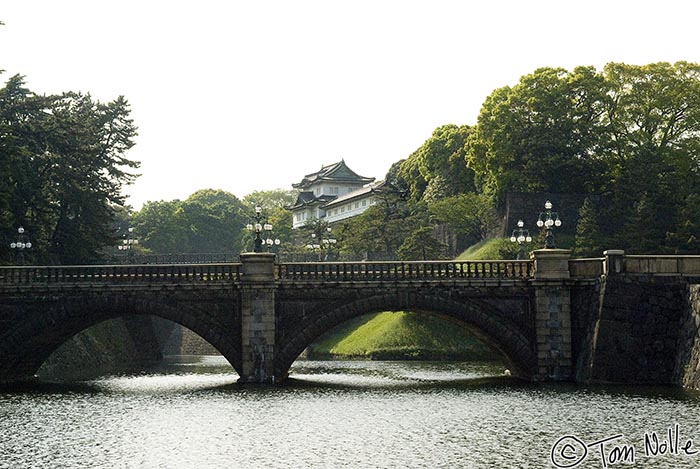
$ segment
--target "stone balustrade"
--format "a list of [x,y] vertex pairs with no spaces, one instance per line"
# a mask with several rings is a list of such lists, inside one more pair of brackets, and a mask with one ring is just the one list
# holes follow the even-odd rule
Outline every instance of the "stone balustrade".
[[75,284],[87,285],[92,284],[101,285],[110,284],[165,283],[220,282],[232,282],[239,281],[241,276],[241,263],[233,264],[183,264],[111,265],[52,266],[0,267],[0,287],[12,285],[37,286]]
[[532,261],[488,260],[485,261],[425,261],[403,262],[361,262],[285,263],[277,265],[277,278],[282,281],[374,281],[468,279],[530,279],[534,273]]

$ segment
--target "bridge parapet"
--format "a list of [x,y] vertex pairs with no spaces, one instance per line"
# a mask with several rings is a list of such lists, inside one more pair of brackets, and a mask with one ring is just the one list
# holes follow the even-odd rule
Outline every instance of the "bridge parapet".
[[315,263],[286,263],[278,264],[276,273],[277,279],[283,282],[292,281],[326,281],[347,282],[362,281],[368,282],[375,281],[407,281],[416,280],[420,281],[454,279],[528,279],[533,277],[533,261],[486,261],[423,261],[401,262],[345,262],[335,263],[331,262]]
[[241,264],[175,264],[171,265],[159,264],[118,266],[112,265],[48,266],[0,267],[0,288],[6,288],[10,286],[41,287],[74,285],[87,286],[154,284],[212,283],[225,283],[229,284],[240,281],[241,273]]
[[568,262],[569,266],[570,278],[578,279],[583,278],[597,278],[604,274],[604,258],[582,258],[580,259],[570,259]]
[[671,256],[673,255],[661,256],[623,255],[622,272],[629,274],[679,275],[684,276],[700,276],[700,256]]

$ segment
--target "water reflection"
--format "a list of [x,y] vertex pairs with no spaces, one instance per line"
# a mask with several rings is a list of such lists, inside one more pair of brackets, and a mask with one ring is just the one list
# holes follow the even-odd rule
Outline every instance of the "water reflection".
[[498,364],[490,363],[415,362],[349,361],[296,361],[290,372],[290,384],[321,387],[328,386],[354,388],[413,388],[445,384],[454,385],[465,385],[497,380],[504,381],[504,368]]
[[[663,431],[677,421],[684,434],[700,442],[700,429],[696,417],[700,408],[699,394],[671,388],[583,386],[527,383],[503,376],[503,367],[486,364],[359,362],[296,362],[291,371],[292,378],[286,386],[240,386],[228,362],[218,357],[172,359],[163,368],[145,375],[108,377],[77,384],[38,384],[0,394],[0,468],[45,467],[335,467],[552,467],[549,461],[552,445],[563,435],[573,434],[585,442],[624,433],[625,441],[639,449],[637,467],[700,467],[700,458],[670,456],[645,459],[641,453],[644,432]],[[601,467],[600,462],[591,456],[578,467]]]

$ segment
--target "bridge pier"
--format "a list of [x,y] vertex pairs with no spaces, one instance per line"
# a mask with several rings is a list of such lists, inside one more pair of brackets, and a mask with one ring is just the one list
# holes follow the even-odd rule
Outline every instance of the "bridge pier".
[[244,383],[274,383],[276,379],[274,372],[276,325],[275,320],[275,292],[274,267],[275,253],[244,253],[240,255],[242,265],[241,286],[241,366],[239,382]]
[[537,367],[534,374],[533,379],[540,381],[560,381],[569,380],[573,377],[572,354],[571,318],[571,296],[569,286],[567,282],[570,276],[568,262],[572,251],[560,249],[543,249],[532,252],[535,272],[533,284],[535,291],[535,324]]

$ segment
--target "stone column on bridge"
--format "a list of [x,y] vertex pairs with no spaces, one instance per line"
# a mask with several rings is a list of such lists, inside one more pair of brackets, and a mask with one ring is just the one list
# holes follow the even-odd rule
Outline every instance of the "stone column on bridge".
[[607,250],[603,252],[605,260],[604,263],[604,275],[608,276],[622,273],[624,269],[624,260],[625,250]]
[[533,285],[535,289],[535,316],[537,364],[534,378],[538,380],[571,380],[573,371],[572,362],[571,311],[570,289],[568,284],[569,274],[568,262],[571,254],[571,250],[555,249],[541,249],[533,252],[531,257],[534,261],[535,275]]
[[275,323],[275,291],[274,268],[275,253],[242,253],[240,257],[242,264],[241,289],[241,374],[239,382],[246,383],[275,383],[274,373],[275,341],[276,332]]

